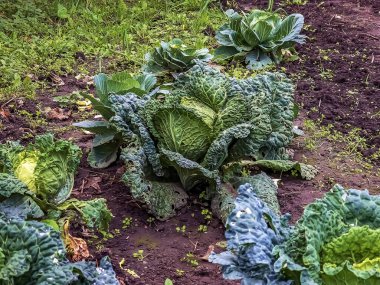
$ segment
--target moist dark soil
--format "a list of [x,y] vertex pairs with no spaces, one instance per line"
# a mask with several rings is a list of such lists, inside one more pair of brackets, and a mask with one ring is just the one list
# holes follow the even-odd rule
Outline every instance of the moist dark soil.
[[[338,1],[310,1],[305,5],[297,5],[282,7],[289,13],[299,13],[305,16],[305,28],[304,32],[308,37],[306,44],[297,47],[301,60],[285,64],[286,72],[297,81],[296,99],[303,109],[308,118],[315,119],[324,118],[323,124],[333,124],[336,129],[345,133],[355,128],[361,128],[361,135],[367,139],[371,148],[364,151],[367,157],[379,149],[380,145],[380,25],[380,16],[379,11],[380,1],[336,0]],[[255,7],[266,8],[267,1],[244,1],[238,1],[241,9],[248,10]]]
[[[215,217],[208,226],[207,232],[203,233],[198,232],[199,224],[207,224],[200,212],[207,207],[198,203],[194,196],[189,202],[187,207],[183,208],[177,216],[165,222],[149,221],[150,215],[145,211],[143,206],[133,201],[127,188],[120,181],[120,176],[123,172],[123,166],[119,163],[105,170],[98,171],[88,167],[87,163],[83,161],[76,179],[76,190],[74,194],[81,199],[89,199],[97,197],[103,197],[107,199],[108,205],[115,216],[111,223],[111,231],[115,237],[108,240],[99,240],[90,244],[90,248],[95,258],[100,258],[105,255],[109,255],[112,259],[116,272],[129,284],[164,284],[165,279],[169,278],[177,284],[240,284],[236,282],[223,280],[218,267],[199,258],[205,255],[210,245],[223,240],[224,227]],[[101,178],[100,191],[92,188],[82,188],[91,177]],[[199,264],[195,268],[182,260],[189,252],[193,253]],[[144,250],[144,259],[140,261],[132,255],[140,249]],[[124,218],[132,218],[131,225],[123,230],[123,222]],[[141,278],[134,278],[123,269],[130,269],[135,271]],[[186,226],[185,233],[177,232],[176,228]],[[89,239],[79,231],[74,231],[76,236]],[[123,258],[125,262],[122,269],[119,267],[119,263]],[[115,229],[120,230],[120,234],[115,233]],[[215,246],[216,251],[222,250]]]
[[[315,119],[323,118],[322,124],[330,124],[345,134],[354,128],[361,128],[361,135],[368,140],[370,147],[362,151],[367,157],[378,150],[380,145],[379,129],[380,117],[380,0],[324,1],[310,1],[304,6],[283,6],[289,13],[302,13],[305,18],[307,43],[297,48],[300,56],[299,61],[284,64],[286,71],[297,83],[296,99],[301,107],[299,125],[306,118]],[[205,234],[197,231],[199,224],[206,224],[200,212],[206,206],[199,203],[195,196],[190,199],[188,205],[173,218],[166,222],[152,221],[143,206],[133,201],[127,188],[119,181],[124,167],[119,162],[106,169],[91,169],[83,158],[76,179],[74,196],[81,199],[105,197],[114,216],[110,228],[113,238],[93,238],[91,234],[80,228],[73,228],[73,235],[84,238],[88,241],[92,259],[98,259],[102,256],[109,255],[120,280],[127,284],[160,285],[169,277],[175,284],[192,285],[240,284],[236,282],[223,280],[219,268],[200,259],[207,251],[210,245],[214,245],[216,252],[222,250],[214,244],[224,239],[224,228],[217,219],[212,220]],[[295,152],[295,159],[313,164],[320,170],[318,175],[313,181],[303,181],[290,175],[270,174],[281,179],[278,196],[282,212],[292,213],[294,223],[301,215],[305,205],[320,197],[337,182],[348,188],[368,189],[374,193],[379,193],[380,178],[370,173],[352,173],[346,170],[357,163],[349,157],[337,157],[337,146],[325,141],[314,151],[304,150],[301,137],[291,146]],[[52,101],[53,97],[89,88],[83,82],[70,75],[62,78],[65,84],[40,91],[37,100],[17,99],[0,103],[2,129],[0,133],[0,142],[19,139],[25,144],[34,136],[50,130],[56,132],[58,137],[72,140],[87,152],[91,144],[92,136],[73,129],[63,130],[74,122],[83,119],[87,114],[76,112],[75,107],[64,107],[63,112],[69,115],[67,119],[46,119],[47,124],[31,124],[31,120],[39,119],[36,113],[43,111],[45,107],[57,108],[58,104]],[[241,9],[256,7],[265,8],[268,1],[251,1],[237,1]],[[200,266],[194,267],[180,260],[192,251]],[[140,261],[132,255],[140,249],[144,249],[144,259]],[[124,218],[133,218],[129,228],[123,228]],[[186,230],[184,234],[177,232],[175,228],[185,226]],[[126,269],[133,270],[140,278],[133,277]],[[25,110],[33,116],[20,115],[20,110]]]

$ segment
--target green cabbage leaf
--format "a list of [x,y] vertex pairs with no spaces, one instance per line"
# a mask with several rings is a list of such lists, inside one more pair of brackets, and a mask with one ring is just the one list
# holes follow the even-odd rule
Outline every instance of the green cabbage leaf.
[[380,197],[369,195],[368,191],[350,190],[346,191],[341,186],[337,185],[322,199],[311,204],[306,207],[303,215],[296,225],[295,229],[286,242],[276,248],[276,253],[279,257],[275,265],[277,271],[283,271],[298,284],[315,284],[319,285],[326,284],[376,284],[380,282],[378,241],[380,222]]
[[103,258],[100,263],[98,268],[94,262],[84,262],[70,263],[65,256],[65,248],[60,236],[60,233],[55,231],[50,227],[41,222],[16,220],[7,221],[0,218],[0,284],[17,284],[32,285],[36,284],[57,285],[87,285],[94,284],[115,285],[119,283],[107,257]]

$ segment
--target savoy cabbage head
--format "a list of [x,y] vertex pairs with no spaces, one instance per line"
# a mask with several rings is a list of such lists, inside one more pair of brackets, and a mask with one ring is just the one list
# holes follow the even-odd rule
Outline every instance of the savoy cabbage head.
[[64,140],[55,140],[51,134],[37,136],[34,143],[31,143],[25,147],[16,142],[9,142],[5,144],[0,144],[0,216],[4,219],[36,219],[47,218],[57,222],[60,218],[65,220],[72,219],[72,211],[79,213],[83,221],[89,228],[96,228],[103,231],[107,231],[112,215],[107,207],[106,200],[102,198],[86,201],[79,201],[75,199],[69,199],[74,185],[74,176],[81,158],[81,151],[75,144]]
[[[150,211],[160,218],[166,218],[173,214],[173,209],[185,204],[186,191],[208,184],[208,196],[212,198],[218,195],[223,186],[223,173],[220,167],[226,163],[243,159],[254,160],[283,160],[288,158],[285,149],[293,137],[292,128],[295,115],[293,97],[294,85],[285,75],[278,73],[265,73],[252,78],[241,80],[230,78],[213,68],[199,62],[188,71],[182,74],[175,80],[172,91],[168,94],[157,94],[140,97],[130,93],[123,95],[111,95],[112,108],[116,115],[109,120],[118,128],[127,146],[120,155],[127,165],[124,180],[130,188],[134,197],[147,203]],[[165,193],[164,196],[156,193]]]
[[117,280],[111,264],[107,258],[102,259],[98,268],[94,262],[84,262],[70,263],[65,256],[65,249],[59,233],[43,223],[32,221],[28,221],[16,220],[6,221],[0,218],[0,284],[9,285],[17,284],[30,285],[40,284],[49,285],[88,285],[92,284],[105,285],[116,285],[120,283]]
[[74,185],[74,175],[79,164],[82,153],[78,146],[68,141],[62,140],[55,140],[52,134],[48,134],[35,137],[35,142],[30,144],[26,148],[15,142],[9,142],[0,146],[0,157],[1,159],[0,172],[12,174],[25,184],[31,192],[32,192],[38,197],[50,203],[57,204],[61,203],[67,199],[70,195]]

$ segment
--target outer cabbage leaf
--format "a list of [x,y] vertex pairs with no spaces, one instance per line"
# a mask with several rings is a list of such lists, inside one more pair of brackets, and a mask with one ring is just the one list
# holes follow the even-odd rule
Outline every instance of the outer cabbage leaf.
[[293,138],[293,121],[295,118],[293,110],[294,106],[294,86],[291,81],[285,75],[278,73],[265,73],[252,78],[241,80],[232,80],[231,94],[243,94],[249,98],[251,114],[250,115],[250,123],[255,126],[255,130],[246,138],[237,141],[235,145],[231,148],[230,155],[235,160],[239,158],[252,157],[257,160],[268,159],[287,159],[284,148],[290,143]]
[[107,167],[117,160],[119,150],[122,143],[121,135],[113,125],[108,122],[104,121],[83,121],[72,125],[82,128],[95,134],[91,150],[88,156],[88,161],[91,167],[96,168],[105,168]]
[[44,217],[44,213],[38,204],[34,201],[32,197],[20,195],[21,194],[14,194],[9,198],[1,202],[0,203],[0,218],[5,219],[36,219]]
[[126,71],[122,71],[108,76],[102,72],[94,77],[94,81],[96,89],[96,95],[104,105],[109,106],[110,104],[108,97],[110,93],[123,94],[130,92],[134,93],[140,96],[147,94],[148,92],[152,90],[157,81],[154,75],[150,74],[142,74],[135,76],[132,75]]
[[220,254],[210,254],[209,261],[222,265],[223,275],[226,279],[242,279],[242,284],[253,285],[260,284],[285,285],[291,283],[274,270],[274,263],[275,257],[272,253],[274,246],[282,243],[285,238],[289,235],[291,229],[288,225],[288,215],[280,218],[258,198],[253,187],[249,183],[239,187],[234,209],[227,219],[225,237],[226,235],[228,252]]
[[137,140],[137,145],[141,146],[150,165],[151,165],[154,172],[157,176],[163,176],[163,170],[154,140],[152,139],[143,119],[138,112],[144,107],[148,98],[138,98],[134,93],[130,93],[123,96],[118,96],[114,95],[110,96],[110,99],[115,116],[111,120],[115,125],[125,141],[129,143],[133,142]]
[[280,209],[277,197],[277,193],[278,187],[270,177],[263,172],[253,176],[247,176],[243,177],[235,176],[229,179],[229,181],[236,189],[241,185],[248,183],[254,186],[253,188],[257,197],[261,199],[275,214],[280,215]]
[[100,261],[97,268],[95,262],[84,262],[82,261],[72,264],[72,266],[74,269],[79,271],[80,280],[74,283],[74,285],[118,285],[120,284],[116,277],[116,276],[109,258],[104,256]]
[[0,200],[1,202],[4,198],[8,198],[12,195],[18,193],[16,194],[29,195],[33,195],[33,192],[28,189],[27,185],[15,177],[14,175],[6,173],[0,173]]
[[[141,74],[135,77],[124,71],[108,76],[102,72],[94,77],[94,81],[96,89],[97,99],[87,94],[83,94],[86,99],[90,100],[95,110],[101,114],[105,120],[110,120],[115,114],[111,107],[111,103],[109,97],[110,94],[120,94],[133,93],[139,96],[143,96],[150,92],[158,81],[153,74]],[[96,134],[88,159],[90,166],[96,168],[106,168],[117,160],[119,151],[122,144],[122,138],[116,127],[111,123],[104,121],[82,121],[84,122],[74,123],[73,125],[92,132]]]
[[106,201],[103,197],[96,199],[85,201],[75,199],[71,199],[66,201],[57,208],[60,210],[76,210],[81,216],[83,221],[89,228],[96,229],[106,232],[109,230],[109,224],[113,216],[107,206]]
[[175,215],[175,210],[180,208],[186,205],[188,196],[178,184],[164,181],[160,181],[159,177],[155,176],[147,160],[145,153],[142,148],[131,146],[123,150],[120,158],[125,161],[126,171],[123,176],[123,180],[130,189],[133,197],[139,201],[146,203],[149,212],[161,220],[164,220]]
[[284,160],[260,160],[256,161],[246,160],[242,160],[238,162],[227,163],[223,167],[224,173],[226,176],[230,176],[232,172],[233,173],[241,172],[245,167],[259,167],[265,169],[269,169],[273,171],[281,172],[285,172],[293,170],[298,172],[300,176],[304,179],[308,180],[312,180],[318,172],[316,168],[310,165],[294,161]]

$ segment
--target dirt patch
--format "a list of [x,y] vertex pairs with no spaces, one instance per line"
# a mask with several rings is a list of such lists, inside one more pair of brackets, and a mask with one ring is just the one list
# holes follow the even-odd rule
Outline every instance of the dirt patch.
[[[305,111],[309,111],[308,117],[315,119],[323,115],[326,123],[333,123],[335,127],[344,133],[356,127],[362,129],[362,135],[366,137],[371,145],[380,146],[379,128],[380,120],[380,89],[378,74],[380,67],[380,40],[374,33],[375,27],[380,28],[379,18],[375,17],[368,7],[358,7],[349,1],[325,1],[323,5],[313,3],[300,7],[295,11],[304,14],[307,24],[311,25],[308,34],[310,41],[299,49],[302,56],[301,64],[288,64],[287,68],[290,73],[305,75],[298,80],[297,99],[303,106]],[[318,110],[312,111],[316,106]]]
[[[224,229],[222,224],[214,218],[209,225],[206,233],[197,232],[200,224],[205,224],[201,211],[204,207],[197,203],[193,203],[195,197],[189,201],[189,205],[185,208],[175,217],[165,222],[160,222],[156,220],[148,220],[152,217],[144,210],[143,206],[134,202],[127,188],[120,182],[120,176],[123,172],[121,163],[114,165],[107,169],[99,171],[89,168],[83,160],[76,179],[76,185],[74,193],[77,198],[88,199],[99,197],[106,198],[109,207],[115,216],[112,221],[110,231],[115,236],[107,240],[97,240],[90,244],[91,253],[97,258],[105,255],[109,255],[118,274],[128,284],[163,284],[167,277],[179,284],[189,285],[194,284],[214,285],[241,284],[237,282],[224,280],[217,266],[199,259],[207,252],[209,246],[224,239]],[[84,181],[90,177],[100,177],[100,191],[93,188],[83,189]],[[192,253],[199,264],[194,267],[181,260],[188,253]],[[144,259],[140,261],[132,255],[142,248]],[[77,230],[74,235],[91,240],[82,230]],[[127,218],[131,218],[131,223],[127,228],[123,228],[123,221]],[[127,273],[127,269],[133,270],[140,278],[135,278]],[[177,232],[176,228],[186,226],[185,233]],[[124,258],[124,263],[120,269],[119,264]],[[82,146],[87,143],[82,142]]]

